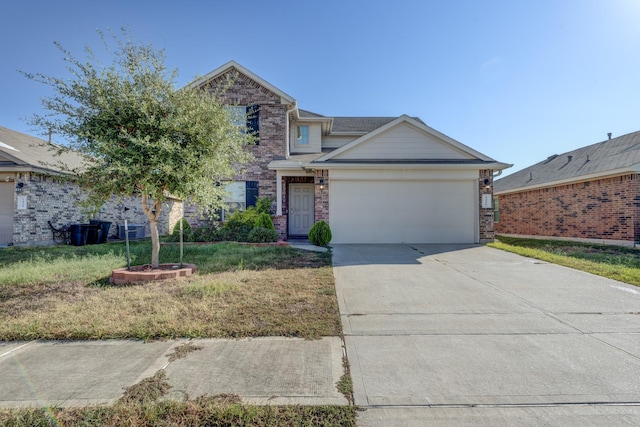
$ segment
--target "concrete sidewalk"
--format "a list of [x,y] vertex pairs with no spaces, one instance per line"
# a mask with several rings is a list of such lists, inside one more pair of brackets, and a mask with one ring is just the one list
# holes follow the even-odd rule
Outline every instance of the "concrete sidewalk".
[[[167,398],[177,400],[192,399],[203,395],[238,394],[246,404],[299,404],[303,405],[348,404],[346,398],[336,390],[336,384],[344,372],[342,362],[343,352],[342,341],[338,336],[314,340],[269,337],[237,340],[210,339],[194,340],[171,340],[146,343],[128,340],[52,342],[44,341],[0,343],[0,405],[7,408],[45,406],[59,406],[63,407],[112,404],[123,395],[124,389],[154,375],[163,368],[172,387]],[[169,361],[187,342],[201,348],[188,352],[176,360]]]

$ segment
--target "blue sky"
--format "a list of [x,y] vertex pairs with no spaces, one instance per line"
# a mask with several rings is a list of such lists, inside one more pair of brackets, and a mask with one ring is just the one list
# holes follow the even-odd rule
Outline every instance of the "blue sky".
[[168,67],[179,69],[178,86],[233,59],[298,100],[300,108],[330,116],[418,116],[431,127],[500,161],[515,164],[505,175],[557,154],[604,140],[608,131],[616,136],[640,130],[640,1],[634,0],[392,0],[293,1],[283,0],[167,1],[161,0],[59,1],[1,0],[3,21],[0,31],[0,125],[37,136],[23,119],[41,111],[40,98],[48,94],[47,88],[22,76],[17,70],[63,77],[67,73],[61,54],[53,44],[56,40],[80,58],[86,45],[99,50],[101,42],[95,30],[128,26],[138,40],[165,49]]

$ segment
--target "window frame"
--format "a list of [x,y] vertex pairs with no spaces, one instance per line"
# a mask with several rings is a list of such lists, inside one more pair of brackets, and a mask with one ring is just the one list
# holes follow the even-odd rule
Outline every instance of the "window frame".
[[244,134],[248,133],[255,136],[255,145],[259,145],[260,135],[259,128],[260,106],[256,104],[251,105],[225,105],[224,107],[230,115],[233,124],[241,129]]
[[[220,209],[220,221],[227,221],[227,217],[237,211],[243,211],[252,206],[255,206],[258,197],[259,187],[259,181],[228,181],[221,184],[225,186],[227,193],[224,201],[225,207]],[[232,210],[228,208],[230,203],[236,203],[240,205]],[[233,189],[231,192],[227,189],[232,186],[239,187],[234,193]]]
[[[309,125],[298,125],[297,128],[297,134],[296,145],[300,145],[309,146],[310,142],[309,135]],[[301,132],[304,128],[305,132]],[[302,138],[305,137],[304,139]]]

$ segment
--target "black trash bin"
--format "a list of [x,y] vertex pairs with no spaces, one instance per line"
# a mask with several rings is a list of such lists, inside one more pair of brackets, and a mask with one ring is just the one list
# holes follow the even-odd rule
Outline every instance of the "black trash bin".
[[71,244],[77,246],[81,246],[86,245],[87,237],[86,229],[84,228],[82,224],[70,224],[70,240]]
[[112,222],[99,220],[90,220],[90,224],[95,225],[99,225],[101,229],[101,237],[99,241],[96,243],[106,243],[107,241],[109,232]]
[[97,224],[80,224],[85,231],[86,237],[86,244],[96,244],[100,243],[100,241],[102,234],[101,226]]

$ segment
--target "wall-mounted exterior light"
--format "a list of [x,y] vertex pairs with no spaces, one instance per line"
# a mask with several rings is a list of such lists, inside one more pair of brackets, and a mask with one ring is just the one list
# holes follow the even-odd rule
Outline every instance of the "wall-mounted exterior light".
[[317,185],[318,185],[320,189],[323,189],[325,184],[324,179],[325,178],[319,178]]
[[21,193],[23,190],[24,184],[23,182],[19,182],[16,186],[16,193]]

